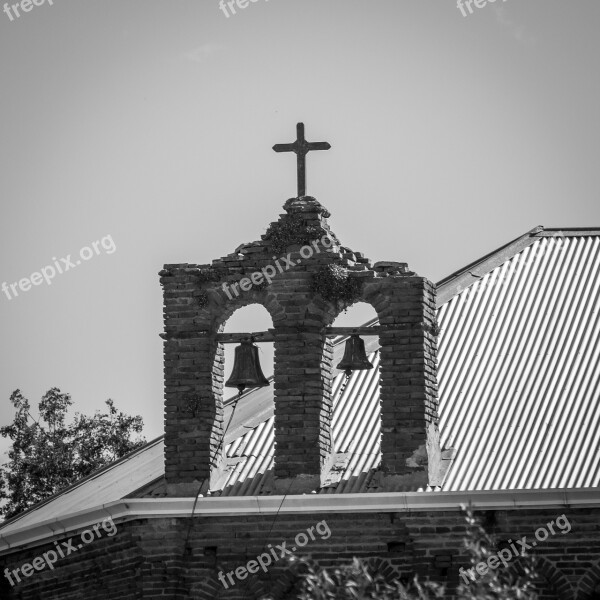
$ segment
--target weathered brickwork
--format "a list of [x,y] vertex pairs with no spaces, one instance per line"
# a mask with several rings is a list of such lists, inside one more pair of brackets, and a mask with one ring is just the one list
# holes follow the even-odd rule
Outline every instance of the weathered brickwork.
[[[436,371],[435,290],[431,282],[410,272],[404,263],[374,263],[340,244],[327,223],[328,212],[312,197],[288,200],[285,213],[270,229],[293,221],[306,231],[304,242],[312,245],[313,252],[303,252],[297,236],[285,247],[286,265],[293,261],[294,267],[280,269],[270,284],[254,286],[236,296],[229,291],[234,283],[280,261],[267,234],[260,241],[240,246],[234,253],[205,265],[180,264],[166,265],[160,276],[164,291],[166,479],[170,495],[193,495],[205,487],[221,461],[223,426],[223,347],[214,339],[235,310],[256,302],[266,308],[273,320],[275,356],[274,383],[275,411],[275,485],[281,492],[300,492],[318,488],[320,473],[331,452],[331,400],[332,346],[324,331],[344,309],[354,302],[365,301],[374,307],[382,325],[390,329],[381,334],[382,469],[390,483],[387,489],[417,489],[428,484],[428,469],[437,469],[439,460]],[[329,264],[345,268],[361,289],[351,301],[325,301],[313,288],[314,274]],[[327,246],[320,243],[324,235],[328,236]]]
[[[296,554],[311,556],[325,567],[349,562],[353,556],[361,556],[390,579],[406,580],[417,574],[420,578],[429,577],[447,586],[450,599],[459,579],[459,567],[470,567],[462,545],[465,529],[465,519],[459,512],[428,513],[385,513],[278,515],[239,517],[195,518],[190,529],[190,518],[139,520],[118,524],[118,534],[112,538],[101,539],[56,563],[54,571],[37,572],[12,589],[4,580],[0,592],[3,599],[37,600],[46,598],[56,600],[193,599],[259,599],[268,595],[277,600],[291,598],[295,577],[282,560],[226,589],[218,579],[218,573],[235,570],[266,550],[269,543],[274,547],[284,541],[292,547],[296,535],[325,520],[331,533],[327,540],[318,535]],[[538,587],[541,600],[592,600],[592,591],[600,582],[600,509],[558,509],[495,511],[484,515],[488,528],[499,540],[533,538],[535,530],[565,513],[572,528],[570,532],[551,536],[535,548],[540,576]],[[50,544],[0,558],[0,568],[15,568],[54,546]]]
[[[102,537],[70,553],[67,549],[64,558],[59,558],[51,571],[47,566],[41,571],[35,571],[27,579],[20,573],[21,583],[17,582],[16,575],[11,576],[16,586],[12,587],[3,573],[6,568],[12,571],[46,552],[57,549],[54,543],[33,547],[27,550],[0,557],[0,599],[39,600],[62,600],[143,598],[140,576],[143,558],[137,546],[136,533],[130,524],[117,525],[117,533],[112,537]],[[82,532],[70,532],[68,536],[56,536],[53,541],[63,542]]]

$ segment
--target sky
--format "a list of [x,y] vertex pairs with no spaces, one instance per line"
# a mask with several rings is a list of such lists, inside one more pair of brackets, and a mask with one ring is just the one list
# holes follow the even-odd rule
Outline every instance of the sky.
[[[121,411],[143,415],[148,440],[160,435],[163,427],[162,296],[158,273],[166,263],[206,263],[260,237],[296,191],[294,156],[272,152],[272,144],[293,142],[296,122],[304,121],[308,141],[329,141],[332,149],[308,155],[308,189],[331,213],[330,224],[342,243],[374,260],[407,261],[411,269],[435,282],[538,225],[563,228],[600,226],[599,108],[600,3],[596,0],[497,0],[462,12],[454,0],[257,0],[233,13],[216,0],[52,0],[39,5],[0,13],[0,280],[9,290],[0,292],[0,426],[13,421],[9,395],[18,387],[34,406],[51,386],[71,394],[76,411],[91,414],[111,397]],[[263,308],[249,307],[233,315],[225,331],[256,331],[272,326]],[[371,315],[358,309],[336,324],[359,324]],[[264,372],[270,371],[269,348],[264,349]],[[46,279],[31,276],[45,268]]]

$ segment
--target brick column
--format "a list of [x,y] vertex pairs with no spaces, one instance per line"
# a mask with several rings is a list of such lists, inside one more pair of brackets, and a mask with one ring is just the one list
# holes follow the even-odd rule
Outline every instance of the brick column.
[[222,436],[223,407],[222,396],[219,384],[223,379],[223,350],[212,336],[202,335],[198,332],[209,328],[198,315],[196,297],[198,286],[194,275],[195,265],[170,265],[167,271],[161,271],[161,280],[164,290],[164,316],[165,326],[164,361],[165,403],[165,474],[169,493],[182,496],[196,495],[201,487],[208,489],[211,470],[219,460],[218,452]]
[[391,329],[380,336],[381,352],[381,370],[382,470],[393,480],[392,489],[412,489],[426,485],[438,473],[440,456],[437,408],[437,361],[435,287],[430,281],[421,277],[388,278],[380,293],[386,298],[386,305],[381,314],[380,324]]
[[[275,466],[276,486],[278,491],[291,493],[315,489],[319,487],[321,467],[331,452],[331,377],[333,353],[331,341],[321,332],[316,329],[299,332],[288,326],[276,327],[275,340]],[[292,490],[290,487],[290,478],[296,478]]]

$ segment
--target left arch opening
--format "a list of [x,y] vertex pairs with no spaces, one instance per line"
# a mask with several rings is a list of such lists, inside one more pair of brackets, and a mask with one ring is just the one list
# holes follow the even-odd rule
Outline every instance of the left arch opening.
[[[249,333],[267,330],[273,328],[273,323],[270,315],[264,307],[256,303],[239,309],[226,321],[223,333]],[[274,344],[270,342],[261,342],[257,340],[255,344],[259,347],[259,358],[262,371],[266,378],[270,378],[273,374],[274,364]],[[225,366],[225,382],[230,377],[233,367],[236,344],[225,344],[224,352]],[[237,391],[233,388],[224,388],[224,398],[227,400],[237,395]]]

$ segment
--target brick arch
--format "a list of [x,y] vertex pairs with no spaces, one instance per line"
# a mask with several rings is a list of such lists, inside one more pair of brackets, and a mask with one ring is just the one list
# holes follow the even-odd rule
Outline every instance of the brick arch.
[[561,570],[556,567],[550,560],[542,556],[537,556],[534,563],[538,574],[548,582],[550,588],[556,591],[557,597],[561,600],[571,600],[575,598],[575,593],[570,583]]
[[294,568],[290,566],[279,570],[277,575],[273,576],[268,594],[265,596],[264,600],[285,600],[295,598],[295,587],[299,581],[299,576],[294,572]]
[[365,302],[371,305],[376,312],[380,321],[390,314],[392,310],[390,303],[391,298],[389,293],[390,289],[389,283],[385,282],[385,280],[373,280],[368,282],[363,286],[363,290],[359,301]]
[[[272,582],[269,593],[263,598],[256,600],[292,600],[296,598],[297,586],[301,579],[295,570],[295,566],[290,566],[279,572]],[[392,585],[401,579],[401,575],[388,559],[373,557],[363,561],[371,575],[381,575],[386,583]],[[330,565],[327,569],[335,569],[337,565]]]
[[258,575],[252,575],[244,580],[236,580],[235,586],[230,586],[227,590],[219,580],[217,571],[213,571],[206,579],[193,585],[190,589],[190,596],[198,600],[225,600],[231,596],[238,597],[241,590],[243,593],[243,597],[249,600],[264,600],[268,597],[264,583]]
[[[336,305],[331,302],[319,301],[312,301],[319,304],[319,310],[325,317],[324,325],[329,326],[346,310],[359,303],[365,303],[372,307],[376,313],[380,322],[384,319],[392,314],[394,310],[390,302],[394,292],[394,283],[399,280],[391,278],[381,278],[375,277],[373,273],[370,277],[362,277],[363,285],[360,293],[352,303],[341,302]],[[327,303],[327,308],[322,307],[323,302]]]
[[[198,320],[206,330],[222,333],[226,323],[234,313],[248,306],[255,305],[260,305],[268,312],[274,326],[278,323],[285,321],[285,312],[283,308],[277,300],[276,294],[268,289],[262,290],[251,290],[241,295],[230,300],[221,292],[217,291],[213,291],[212,296],[212,303],[220,305],[220,310],[215,310],[214,306],[209,305],[198,310]],[[215,293],[220,297],[217,301],[215,298]]]
[[[533,564],[539,578],[535,582],[535,588],[539,595],[539,600],[575,600],[576,596],[572,586],[561,570],[556,567],[554,563],[544,556],[534,556],[534,560]],[[522,557],[517,557],[514,561],[510,563],[509,568],[515,575],[521,575],[524,571],[524,565]]]
[[595,600],[600,597],[600,593],[596,590],[600,587],[600,559],[595,562],[592,565],[581,578],[577,584],[576,593],[574,597],[577,600]]
[[198,600],[216,600],[223,597],[221,592],[225,591],[222,585],[219,581],[216,572],[212,572],[207,578],[192,585],[189,591],[192,597]]
[[398,581],[400,581],[402,575],[398,571],[391,563],[388,559],[376,558],[371,558],[365,561],[369,570],[372,575],[381,574],[387,584],[393,584]]
[[[325,315],[324,326],[331,326],[338,317],[344,312],[361,303],[371,306],[375,311],[379,319],[380,317],[380,312],[375,305],[374,298],[370,299],[363,298],[362,295],[350,303],[341,303],[335,306],[331,303],[329,303],[329,310],[324,313]],[[356,325],[359,326],[363,324],[361,323]]]

